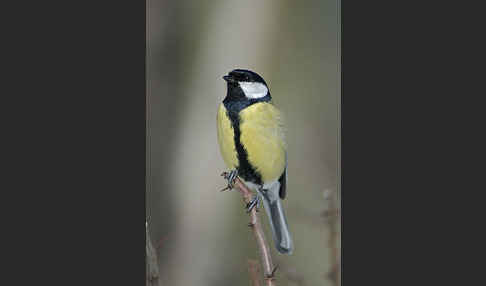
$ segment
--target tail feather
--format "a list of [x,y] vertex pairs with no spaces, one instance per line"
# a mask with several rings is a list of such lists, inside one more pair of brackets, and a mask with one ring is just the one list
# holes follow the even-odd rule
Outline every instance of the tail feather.
[[289,231],[287,222],[280,198],[279,197],[280,184],[276,184],[275,186],[265,191],[261,192],[263,199],[264,207],[268,217],[272,232],[272,234],[276,249],[281,253],[286,254],[292,254],[293,250],[293,242]]

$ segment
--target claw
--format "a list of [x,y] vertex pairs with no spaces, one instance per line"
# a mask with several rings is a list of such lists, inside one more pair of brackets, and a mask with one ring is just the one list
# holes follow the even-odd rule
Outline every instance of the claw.
[[221,192],[226,191],[231,189],[231,187],[229,186],[228,186],[223,189],[219,191]]
[[236,179],[238,173],[237,170],[231,170],[227,175],[225,179],[227,179],[228,183],[228,186],[231,188],[233,188],[234,184],[234,180]]
[[228,182],[228,183],[227,187],[226,187],[219,192],[222,192],[228,190],[229,190],[233,189],[234,185],[234,181],[236,178],[238,173],[237,170],[232,170],[229,172],[224,172],[220,175],[223,176]]
[[257,193],[246,206],[247,212],[247,213],[251,212],[251,211],[255,206],[256,208],[257,206],[256,211],[258,211],[258,207],[260,203],[260,198]]

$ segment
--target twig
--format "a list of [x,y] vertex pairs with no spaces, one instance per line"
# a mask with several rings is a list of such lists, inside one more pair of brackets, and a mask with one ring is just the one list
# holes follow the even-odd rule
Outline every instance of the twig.
[[149,235],[147,221],[146,224],[146,285],[149,286],[159,286],[159,270],[157,261],[157,257],[155,249],[152,244]]
[[258,260],[248,259],[248,269],[252,283],[253,286],[260,286],[259,274],[258,267]]
[[[257,214],[256,207],[254,207],[250,213],[250,222],[248,225],[253,231],[254,236],[258,246],[262,264],[264,276],[264,280],[267,286],[275,286],[276,284],[274,276],[276,269],[273,265],[272,259],[269,247],[267,242],[266,242],[263,230]],[[234,185],[243,197],[243,201],[247,204],[251,201],[253,193],[238,177],[234,181]],[[228,173],[221,174],[226,177]]]

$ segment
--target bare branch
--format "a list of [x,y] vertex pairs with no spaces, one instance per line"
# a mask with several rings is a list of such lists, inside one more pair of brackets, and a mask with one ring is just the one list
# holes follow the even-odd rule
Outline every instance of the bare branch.
[[[273,264],[270,249],[266,241],[262,227],[257,214],[256,207],[254,207],[250,213],[250,221],[249,226],[252,230],[259,249],[260,256],[263,269],[264,279],[266,286],[275,286],[276,284],[274,275],[276,270]],[[234,182],[234,185],[243,197],[243,201],[247,204],[252,200],[253,192],[237,177]],[[227,173],[221,174],[226,177]]]
[[259,274],[258,265],[258,260],[248,259],[248,269],[252,283],[253,286],[260,286]]

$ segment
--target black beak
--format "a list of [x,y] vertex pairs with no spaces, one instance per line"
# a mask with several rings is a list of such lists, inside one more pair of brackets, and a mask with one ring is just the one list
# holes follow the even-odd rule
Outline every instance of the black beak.
[[227,75],[223,76],[223,78],[226,82],[230,83],[235,81],[234,80],[233,77],[229,76],[230,75]]

